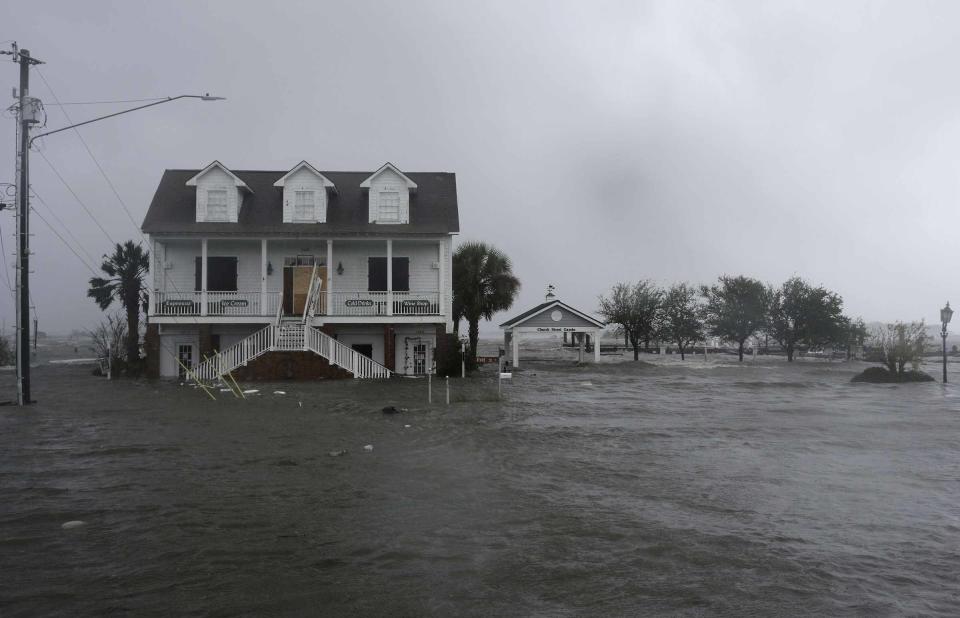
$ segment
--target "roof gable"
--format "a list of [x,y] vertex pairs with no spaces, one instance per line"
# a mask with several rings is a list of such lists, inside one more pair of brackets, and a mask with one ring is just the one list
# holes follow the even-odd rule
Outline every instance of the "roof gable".
[[524,323],[535,321],[540,316],[557,309],[561,309],[567,311],[579,321],[585,322],[594,327],[602,328],[604,323],[584,313],[577,310],[558,300],[552,300],[543,303],[506,321],[499,326],[502,328],[513,328],[519,326]]
[[374,178],[388,170],[392,171],[404,180],[408,189],[413,190],[417,190],[417,184],[406,175],[401,172],[398,168],[388,161],[380,168],[361,183],[360,188],[369,189]]
[[252,192],[245,182],[225,166],[215,159],[214,161],[204,168],[198,173],[186,181],[186,186],[196,186],[199,179],[213,169],[218,168],[231,177],[234,181],[235,186]]
[[274,183],[273,186],[278,187],[283,187],[287,179],[301,169],[306,168],[321,180],[325,188],[330,188],[336,191],[336,187],[332,181],[331,181],[319,171],[306,161],[303,160]]

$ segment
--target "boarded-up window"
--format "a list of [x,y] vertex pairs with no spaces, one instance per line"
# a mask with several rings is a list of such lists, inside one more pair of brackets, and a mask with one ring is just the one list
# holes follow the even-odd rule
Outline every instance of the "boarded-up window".
[[[207,291],[237,291],[238,257],[220,257],[208,257]],[[195,291],[202,291],[202,257],[195,257]]]
[[[387,290],[387,266],[386,257],[370,257],[368,263],[368,291],[383,291]],[[393,284],[392,289],[395,291],[409,291],[409,257],[393,257]]]
[[381,191],[379,205],[379,221],[388,222],[395,222],[399,221],[399,215],[400,201],[399,192],[395,191]]
[[311,222],[315,221],[315,191],[296,191],[294,202],[294,220],[302,222],[307,221]]
[[207,191],[207,208],[206,221],[228,221],[227,191],[223,189],[211,189]]

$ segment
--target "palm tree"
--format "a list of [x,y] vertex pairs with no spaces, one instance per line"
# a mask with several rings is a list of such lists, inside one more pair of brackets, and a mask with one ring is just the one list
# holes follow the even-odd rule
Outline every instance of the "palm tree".
[[139,360],[139,319],[141,309],[145,309],[146,301],[146,290],[144,286],[144,275],[149,271],[149,253],[140,245],[128,240],[122,245],[118,243],[112,255],[105,257],[100,269],[110,278],[94,277],[90,279],[90,288],[87,293],[98,305],[102,310],[106,310],[116,298],[125,309],[127,317],[127,335],[126,351],[128,364]]
[[489,321],[496,312],[509,309],[520,287],[520,282],[512,273],[510,259],[504,253],[492,246],[482,242],[469,242],[460,246],[454,254],[452,270],[453,282],[453,322],[458,329],[460,319],[466,319],[469,326],[470,359],[475,359],[481,317]]

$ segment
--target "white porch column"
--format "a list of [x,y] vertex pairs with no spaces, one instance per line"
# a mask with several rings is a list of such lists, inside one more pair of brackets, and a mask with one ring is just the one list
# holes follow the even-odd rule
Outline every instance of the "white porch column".
[[333,304],[332,289],[334,267],[333,266],[333,243],[332,239],[327,239],[326,243],[327,257],[327,301],[325,314],[330,315],[332,312]]
[[386,259],[387,263],[387,316],[393,316],[393,298],[392,277],[393,273],[392,262],[392,239],[387,239],[386,250],[387,255]]
[[599,363],[600,359],[600,340],[599,342],[600,334],[600,329],[593,330],[594,359],[594,363]]
[[519,333],[515,330],[513,330],[512,335],[512,365],[514,368],[519,367]]
[[208,250],[208,239],[204,237],[201,241],[201,316],[206,316],[208,311],[207,294],[208,268],[208,260],[207,256]]
[[439,274],[438,277],[438,309],[441,316],[445,315],[444,306],[445,284],[445,270],[444,241],[439,241],[438,246]]
[[268,274],[267,270],[268,260],[268,243],[267,239],[261,239],[261,280],[260,303],[260,315],[268,315],[267,302],[267,278]]

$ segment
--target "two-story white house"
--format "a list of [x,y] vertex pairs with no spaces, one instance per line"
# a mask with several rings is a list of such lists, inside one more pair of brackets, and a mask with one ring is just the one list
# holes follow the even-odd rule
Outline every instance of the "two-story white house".
[[231,170],[216,160],[201,170],[165,170],[141,228],[148,237],[151,253],[149,319],[146,341],[148,376],[215,379],[229,371],[248,379],[306,378],[342,376],[383,377],[391,373],[420,374],[430,371],[433,351],[444,334],[452,332],[452,236],[460,231],[454,173],[403,172],[389,162],[373,172],[320,171],[305,161],[286,171]]

